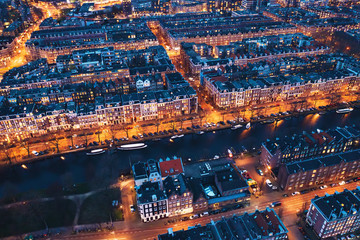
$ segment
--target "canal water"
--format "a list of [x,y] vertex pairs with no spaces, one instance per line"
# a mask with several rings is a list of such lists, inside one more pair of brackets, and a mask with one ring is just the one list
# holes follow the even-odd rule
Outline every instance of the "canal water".
[[320,129],[324,130],[338,126],[355,125],[359,126],[360,120],[360,109],[355,109],[354,111],[346,115],[330,112],[323,115],[313,114],[279,121],[277,125],[273,124],[254,124],[251,128],[247,130],[243,128],[235,130],[227,129],[214,132],[206,132],[202,135],[192,134],[186,135],[182,138],[176,139],[171,143],[168,138],[157,141],[150,141],[146,143],[148,147],[140,150],[126,151],[116,151],[95,156],[86,156],[85,152],[80,152],[64,154],[65,161],[57,157],[27,164],[28,169],[24,169],[20,166],[14,166],[0,170],[0,197],[4,196],[5,192],[12,191],[19,192],[23,192],[40,189],[46,189],[52,186],[66,185],[87,182],[94,183],[104,181],[118,177],[122,173],[128,173],[131,164],[140,161],[145,161],[152,158],[156,159],[174,156],[182,157],[183,161],[187,162],[190,157],[192,162],[213,157],[217,155],[225,154],[229,148],[233,147],[237,151],[241,151],[243,146],[247,149],[258,148],[264,140],[276,137],[281,137],[304,131],[316,131],[316,129]]

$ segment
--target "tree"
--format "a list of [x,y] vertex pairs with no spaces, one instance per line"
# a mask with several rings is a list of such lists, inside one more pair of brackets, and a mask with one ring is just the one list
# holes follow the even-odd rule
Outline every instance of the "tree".
[[160,121],[157,121],[155,124],[157,131],[158,133],[159,131],[159,126],[161,125]]
[[241,119],[241,111],[238,109],[232,112],[232,116],[233,116],[235,120],[236,118],[236,122],[239,123]]
[[5,158],[4,159],[8,164],[9,165],[13,164],[12,163],[12,160],[14,156],[13,155],[12,149],[6,149],[2,151],[4,155]]
[[128,125],[124,125],[123,124],[122,129],[126,134],[127,138],[129,138],[129,129]]
[[180,127],[182,130],[183,126],[183,122],[187,119],[182,119],[182,117],[179,121],[180,123]]
[[225,118],[226,112],[225,111],[221,111],[222,121],[225,122]]
[[169,127],[173,130],[175,130],[176,126],[175,120],[174,122],[173,120],[169,122]]
[[86,134],[82,136],[84,137],[83,138],[85,142],[85,147],[89,146],[88,145],[88,135]]
[[115,125],[111,125],[108,130],[110,136],[113,141],[114,141],[114,140],[116,136],[116,126]]
[[96,134],[98,138],[98,141],[100,144],[101,140],[101,135],[102,131],[100,130],[101,131],[97,131]]
[[20,146],[23,147],[27,152],[29,158],[30,156],[30,142],[27,140],[25,140],[21,142]]
[[58,154],[59,152],[60,154],[60,148],[59,150],[60,143],[60,139],[55,133],[55,137],[54,140],[48,142],[50,142],[56,149]]

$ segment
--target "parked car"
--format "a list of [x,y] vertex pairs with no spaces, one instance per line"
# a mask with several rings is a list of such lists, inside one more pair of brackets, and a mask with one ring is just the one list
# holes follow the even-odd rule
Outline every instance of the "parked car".
[[130,210],[131,212],[135,212],[135,207],[132,205],[130,205]]
[[342,181],[340,182],[339,183],[340,186],[345,185],[345,181]]
[[202,212],[204,213],[200,213],[200,217],[208,216],[210,214],[207,212]]
[[271,203],[270,206],[273,207],[281,206],[281,202],[280,201],[276,201],[276,202]]
[[293,191],[292,196],[299,195],[300,195],[300,192],[296,192],[298,191],[294,192]]
[[262,176],[264,175],[262,170],[257,168],[256,170],[259,175]]
[[32,155],[33,153],[36,157],[37,156],[40,154],[36,151],[32,151]]
[[320,189],[325,189],[329,187],[326,185],[322,185],[324,186],[320,186]]
[[272,188],[273,186],[273,185],[269,179],[265,179],[267,180],[265,181],[268,187]]

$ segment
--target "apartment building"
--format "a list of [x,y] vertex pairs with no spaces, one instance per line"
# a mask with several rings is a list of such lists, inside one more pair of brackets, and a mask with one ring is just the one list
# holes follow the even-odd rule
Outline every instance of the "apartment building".
[[342,192],[336,192],[331,195],[327,194],[322,197],[316,197],[312,199],[309,210],[306,216],[306,221],[314,230],[320,239],[325,239],[342,235],[355,231],[360,228],[360,207],[359,190],[350,191],[346,189]]
[[305,159],[327,155],[342,152],[349,151],[358,147],[359,147],[360,130],[356,127],[351,126],[347,126],[343,128],[339,127],[325,131],[318,130],[310,133],[306,132],[295,134],[281,138],[277,138],[272,140],[268,140],[262,144],[260,161],[264,166],[268,166],[272,168],[280,166],[281,163],[287,163],[299,161]]
[[348,152],[330,155],[322,157],[317,157],[305,160],[295,162],[280,164],[277,180],[281,188],[287,191],[297,191],[303,189],[315,187],[319,185],[326,184],[360,176],[360,152],[358,150]]

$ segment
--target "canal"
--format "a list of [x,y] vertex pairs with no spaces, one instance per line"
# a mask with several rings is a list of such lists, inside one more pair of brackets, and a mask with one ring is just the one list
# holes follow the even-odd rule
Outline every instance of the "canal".
[[151,158],[156,159],[174,156],[182,157],[185,164],[189,158],[193,161],[210,158],[219,155],[225,154],[227,150],[232,147],[237,151],[241,151],[243,146],[247,149],[258,148],[264,140],[276,137],[281,137],[304,131],[316,131],[316,129],[320,129],[324,130],[338,126],[358,125],[360,121],[360,109],[355,109],[354,111],[346,115],[330,112],[323,115],[313,114],[279,121],[277,125],[273,124],[256,124],[247,130],[243,128],[235,130],[227,129],[214,132],[207,132],[202,135],[192,134],[185,135],[183,138],[176,139],[171,143],[168,138],[157,141],[151,141],[147,142],[148,147],[142,150],[105,152],[105,154],[94,156],[86,156],[85,152],[77,152],[64,155],[65,159],[63,160],[58,157],[48,159],[27,164],[27,169],[23,169],[20,165],[6,168],[0,170],[0,198],[10,189],[17,192],[24,192],[33,190],[44,189],[57,185],[57,186],[89,182],[95,183],[101,181],[107,181],[104,179],[114,179],[122,173],[129,172],[131,163],[139,161],[145,161]]

